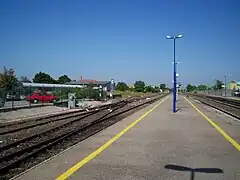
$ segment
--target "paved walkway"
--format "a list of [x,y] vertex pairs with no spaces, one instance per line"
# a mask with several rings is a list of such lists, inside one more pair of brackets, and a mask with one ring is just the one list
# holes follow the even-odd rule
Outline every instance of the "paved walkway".
[[[132,115],[118,123],[97,134],[50,160],[46,162],[17,178],[18,180],[47,179],[54,179],[71,168],[68,172],[70,174],[65,174],[58,179],[63,179],[70,175],[69,179],[79,180],[80,179],[108,179],[112,180],[119,179],[130,180],[134,179],[139,180],[146,179],[153,180],[157,179],[164,180],[240,180],[240,152],[230,143],[214,128],[180,95],[178,105],[181,109],[175,114],[172,113],[172,101],[171,96],[133,127],[105,149],[97,149],[137,119],[156,104],[154,104]],[[80,161],[95,151],[90,158]],[[92,158],[89,162],[86,161]],[[98,154],[95,158],[96,153]]]

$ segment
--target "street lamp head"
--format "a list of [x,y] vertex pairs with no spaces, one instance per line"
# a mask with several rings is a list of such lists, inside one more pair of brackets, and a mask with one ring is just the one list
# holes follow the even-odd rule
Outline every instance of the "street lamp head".
[[180,34],[176,37],[178,38],[182,38],[183,36],[184,35]]
[[180,34],[177,36],[166,36],[167,39],[173,39],[182,38],[183,36],[184,35]]

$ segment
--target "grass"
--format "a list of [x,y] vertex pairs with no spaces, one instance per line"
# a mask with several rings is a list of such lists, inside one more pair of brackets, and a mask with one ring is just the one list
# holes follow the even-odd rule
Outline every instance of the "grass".
[[141,92],[137,92],[125,91],[114,91],[113,95],[114,94],[121,94],[123,98],[124,96],[124,98],[131,97],[136,97],[143,96],[147,96],[155,94],[158,94],[156,93],[147,92],[145,93]]

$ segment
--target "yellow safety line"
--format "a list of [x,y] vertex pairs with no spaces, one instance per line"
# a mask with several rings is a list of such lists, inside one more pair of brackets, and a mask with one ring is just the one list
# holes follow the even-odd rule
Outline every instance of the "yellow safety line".
[[76,164],[58,177],[57,176],[56,180],[64,180],[71,176],[71,175],[83,166],[94,158],[107,148],[114,142],[118,139],[124,134],[128,131],[143,119],[155,109],[167,99],[169,97],[167,97],[164,99],[156,105],[151,109],[145,113],[139,118],[129,125],[124,129],[109,140],[95,151],[93,152],[85,158]]
[[202,112],[193,104],[185,97],[184,97],[187,102],[200,114],[216,129],[225,139],[229,142],[239,151],[240,151],[240,145],[232,138],[220,127],[212,120],[209,118]]

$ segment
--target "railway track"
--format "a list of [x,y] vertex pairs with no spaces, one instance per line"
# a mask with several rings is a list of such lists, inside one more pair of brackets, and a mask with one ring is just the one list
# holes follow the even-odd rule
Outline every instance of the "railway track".
[[155,101],[164,96],[149,100],[144,100],[144,102],[137,101],[136,103],[126,101],[116,104],[109,112],[109,109],[105,109],[88,113],[85,116],[81,117],[81,121],[74,120],[74,123],[70,123],[66,125],[60,127],[56,127],[50,130],[22,139],[10,144],[4,146],[0,148],[0,174],[3,179],[9,178],[9,173],[11,169],[16,169],[21,163],[21,166],[33,157],[35,157],[40,153],[44,153],[48,149],[54,149],[54,146],[65,141],[69,143],[67,140],[73,138],[75,140],[79,140],[76,143],[83,139],[88,137],[106,127],[118,121],[122,118],[128,113]]
[[192,97],[197,100],[201,102],[201,103],[216,109],[229,115],[239,120],[240,122],[240,102],[233,101],[223,98],[214,97],[208,96],[203,96],[189,95]]
[[83,119],[93,115],[93,114],[98,113],[99,113],[104,110],[111,109],[112,107],[116,107],[126,103],[127,102],[131,102],[134,100],[128,101],[129,100],[125,100],[117,103],[111,104],[104,106],[88,111],[70,114],[67,115],[67,118],[65,115],[63,116],[60,115],[49,120],[43,120],[43,122],[39,121],[40,122],[34,122],[29,125],[30,124],[22,124],[19,126],[17,125],[16,127],[2,131],[0,136],[2,143],[1,141],[0,148],[5,148],[14,143],[17,142],[24,137],[31,137],[38,136],[38,132],[42,132],[44,131],[46,132],[53,131],[56,129],[64,128],[65,127],[82,120]]
[[[42,149],[45,145],[49,146],[61,139],[67,137],[73,133],[77,132],[77,131],[87,127],[96,121],[92,120],[92,121],[85,117],[92,117],[90,116],[95,115],[99,116],[98,120],[102,119],[110,113],[107,109],[104,110],[100,111],[96,112],[96,111],[89,113],[85,116],[83,117],[79,117],[81,118],[77,119],[82,121],[80,123],[75,120],[68,122],[65,124],[40,133],[20,140],[2,147],[0,149],[1,154],[0,159],[1,164],[0,167],[0,173],[2,172],[13,165],[19,162],[24,158],[29,157],[28,151],[29,152],[36,153],[37,149]],[[114,107],[113,110],[114,111],[119,108],[120,108],[127,104],[122,104],[122,105]],[[96,117],[94,117],[90,119],[94,119]],[[27,153],[27,156],[24,155]],[[85,121],[82,120],[85,119]],[[18,157],[20,156],[21,158]]]
[[4,124],[0,126],[0,135],[8,134],[11,133],[23,130],[28,129],[39,126],[45,125],[53,122],[64,121],[67,119],[72,118],[76,118],[80,116],[82,116],[105,109],[113,107],[124,102],[124,101],[131,102],[132,99],[126,100],[115,103],[101,106],[97,108],[92,108],[87,111],[85,110],[81,110],[74,112],[67,112],[63,114],[56,114],[45,117],[36,118],[35,120],[26,121],[26,119],[24,122],[20,122],[8,124]]
[[192,96],[198,97],[202,97],[210,99],[216,101],[227,104],[228,105],[236,106],[240,106],[240,100],[230,99],[222,97],[212,96],[208,95],[204,95],[192,94]]
[[[3,154],[4,153],[1,153],[3,150],[8,149],[11,147],[18,146],[18,149],[22,147],[20,144],[33,139],[35,138],[39,138],[39,136],[44,135],[48,136],[49,135],[53,132],[58,131],[62,129],[67,127],[71,127],[71,125],[77,125],[74,123],[84,123],[83,119],[84,120],[89,117],[94,118],[96,117],[94,116],[99,116],[107,114],[110,111],[106,108],[101,109],[95,110],[83,114],[79,116],[72,118],[74,117],[69,117],[69,119],[66,119],[64,123],[61,124],[54,127],[50,128],[45,131],[39,133],[35,133],[32,135],[25,137],[25,134],[23,139],[21,136],[21,134],[17,134],[17,138],[16,135],[13,135],[14,139],[14,141],[10,143],[5,144],[7,145],[0,146],[0,159]],[[112,108],[118,108],[127,103],[128,102],[123,102],[122,103],[114,104],[116,105]],[[11,135],[7,138],[9,139],[9,137],[13,137]],[[18,138],[18,135],[19,136],[21,137]]]

